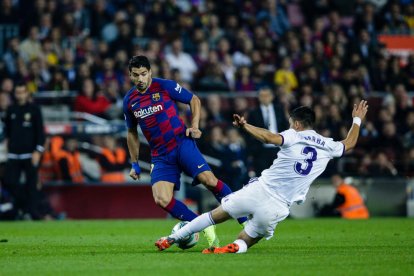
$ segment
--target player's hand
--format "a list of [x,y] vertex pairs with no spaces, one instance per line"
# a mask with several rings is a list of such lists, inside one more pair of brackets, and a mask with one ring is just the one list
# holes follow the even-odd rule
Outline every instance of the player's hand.
[[246,123],[247,125],[247,122],[245,118],[244,117],[237,114],[233,114],[233,119],[234,119],[233,124],[235,127],[242,128]]
[[354,104],[354,107],[352,113],[352,117],[358,117],[362,120],[364,119],[366,114],[368,110],[368,108],[367,101],[363,100],[360,100],[362,101],[358,104]]
[[140,174],[137,174],[134,168],[131,168],[129,176],[134,180],[139,180],[140,178]]
[[36,167],[39,165],[41,157],[41,153],[39,151],[35,151],[32,153],[32,157],[31,161],[33,166]]
[[186,131],[186,136],[189,137],[196,138],[196,139],[200,138],[202,134],[201,130],[200,130],[197,128],[191,127],[193,128],[187,128]]
[[141,170],[139,165],[138,162],[134,162],[133,161],[132,166],[129,176],[130,174],[130,177],[134,180],[139,180],[140,178],[140,176]]

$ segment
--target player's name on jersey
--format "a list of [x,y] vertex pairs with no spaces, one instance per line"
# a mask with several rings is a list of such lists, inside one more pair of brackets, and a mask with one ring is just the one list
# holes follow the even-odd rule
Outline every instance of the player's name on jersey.
[[315,143],[320,145],[323,146],[325,145],[325,141],[322,139],[318,137],[312,136],[304,136],[303,138],[308,141],[310,141],[315,142]]

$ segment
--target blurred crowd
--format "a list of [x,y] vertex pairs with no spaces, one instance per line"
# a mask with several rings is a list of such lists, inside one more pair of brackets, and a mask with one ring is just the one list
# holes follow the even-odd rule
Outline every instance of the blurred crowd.
[[[340,140],[344,138],[351,123],[351,107],[362,98],[369,98],[370,114],[361,131],[361,139],[357,149],[342,162],[332,163],[327,175],[339,170],[362,176],[414,176],[414,120],[413,99],[407,91],[414,91],[414,53],[405,59],[390,55],[378,39],[378,34],[412,34],[414,29],[414,2],[409,0],[387,1],[352,0],[348,1],[323,0],[319,1],[269,0],[264,1],[212,0],[117,1],[105,0],[47,0],[21,1],[3,0],[0,12],[0,24],[15,24],[19,26],[19,36],[8,39],[1,61],[0,114],[11,102],[14,83],[24,81],[32,93],[37,94],[52,90],[57,96],[61,91],[70,90],[76,91],[77,95],[70,107],[74,111],[87,112],[106,119],[122,119],[122,97],[130,88],[127,64],[131,56],[141,54],[151,59],[153,76],[175,80],[202,97],[203,103],[201,126],[205,134],[199,144],[203,152],[219,159],[223,165],[216,168],[228,182],[234,181],[235,188],[249,176],[259,173],[257,149],[244,134],[231,127],[232,113],[236,112],[252,118],[264,101],[245,92],[268,90],[271,94],[271,103],[283,114],[278,114],[282,131],[290,109],[300,105],[313,106],[317,117],[316,129],[324,135]],[[71,146],[69,141],[63,141],[62,151]],[[188,116],[188,110],[183,107],[183,117]],[[222,96],[232,92],[233,98]]]

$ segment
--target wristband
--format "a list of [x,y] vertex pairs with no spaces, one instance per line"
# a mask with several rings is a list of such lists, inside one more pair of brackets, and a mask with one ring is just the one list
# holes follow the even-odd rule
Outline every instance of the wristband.
[[139,166],[138,162],[132,162],[132,168],[135,170],[136,174],[140,174],[141,172],[140,166]]
[[357,117],[354,117],[353,120],[353,124],[358,124],[356,125],[360,126],[362,121],[361,118]]

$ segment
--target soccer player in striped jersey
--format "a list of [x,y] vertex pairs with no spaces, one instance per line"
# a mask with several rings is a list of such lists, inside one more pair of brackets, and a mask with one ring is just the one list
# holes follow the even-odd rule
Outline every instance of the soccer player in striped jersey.
[[[132,164],[132,168],[130,172],[130,177],[135,180],[139,180],[141,171],[138,163],[140,143],[137,132],[137,126],[139,125],[151,148],[151,181],[153,196],[156,204],[178,219],[184,221],[191,221],[198,216],[182,202],[173,197],[174,190],[180,190],[180,175],[182,171],[196,179],[212,192],[218,201],[232,192],[227,185],[215,177],[199,150],[194,139],[200,138],[202,134],[199,128],[200,110],[201,103],[198,97],[179,85],[176,81],[152,77],[150,62],[145,56],[134,56],[129,63],[129,70],[130,78],[134,85],[124,98],[123,107],[126,124],[128,129],[127,142]],[[190,105],[192,115],[191,126],[187,128],[179,115],[176,101]],[[214,227],[209,227],[204,233],[211,246],[218,246],[218,241]],[[246,222],[246,218],[239,218],[240,223]]]

